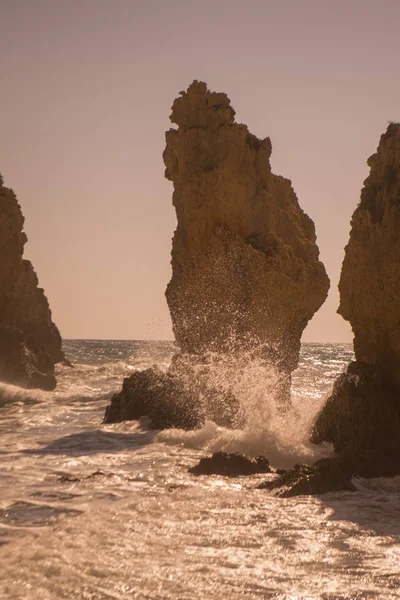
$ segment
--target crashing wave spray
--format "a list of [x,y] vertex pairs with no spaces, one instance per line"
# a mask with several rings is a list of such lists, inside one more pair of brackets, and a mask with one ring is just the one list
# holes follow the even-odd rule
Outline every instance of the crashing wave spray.
[[196,388],[198,400],[203,403],[205,424],[197,431],[165,430],[156,437],[158,441],[175,444],[182,444],[186,447],[205,448],[210,451],[222,450],[232,452],[242,452],[251,456],[266,455],[274,467],[287,468],[298,462],[310,463],[331,453],[330,444],[319,447],[313,445],[308,441],[310,425],[323,400],[317,395],[310,398],[308,402],[294,394],[291,402],[283,411],[280,401],[280,392],[282,375],[272,363],[254,356],[255,351],[233,356],[209,353],[203,363],[195,365],[192,361],[179,371],[183,374],[185,390]]

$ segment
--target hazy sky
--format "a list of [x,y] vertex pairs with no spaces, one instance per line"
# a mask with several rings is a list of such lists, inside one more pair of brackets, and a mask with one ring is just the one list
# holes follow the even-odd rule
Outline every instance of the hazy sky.
[[362,183],[368,173],[366,159],[374,152],[388,120],[400,120],[400,0],[0,0],[0,172],[17,194],[26,218],[25,229],[29,238],[25,254],[32,261],[48,297],[55,321],[64,337],[164,339],[173,337],[164,292],[170,276],[170,245],[176,221],[172,203],[172,185],[164,179],[162,156],[172,100],[195,79],[205,80],[211,89],[228,93],[236,112],[237,121],[246,123],[258,137],[271,136],[273,171],[291,179],[301,205],[315,222],[321,256],[331,280],[330,297],[305,331],[305,341],[351,341],[349,325],[335,313],[338,303],[337,285],[352,213],[357,204]]

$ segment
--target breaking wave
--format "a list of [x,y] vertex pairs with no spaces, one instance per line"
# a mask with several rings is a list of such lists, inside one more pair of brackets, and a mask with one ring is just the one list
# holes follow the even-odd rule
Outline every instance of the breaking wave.
[[47,401],[51,396],[50,392],[41,391],[41,390],[21,388],[17,386],[7,384],[0,382],[0,408],[12,404],[16,404],[21,403],[29,405],[30,404],[38,404]]

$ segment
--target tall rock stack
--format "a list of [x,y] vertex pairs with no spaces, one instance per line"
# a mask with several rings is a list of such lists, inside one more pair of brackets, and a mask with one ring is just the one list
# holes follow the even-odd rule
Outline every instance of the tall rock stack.
[[[179,128],[167,131],[164,158],[167,178],[174,184],[173,204],[176,210],[178,224],[174,235],[172,253],[172,277],[166,292],[176,340],[180,353],[175,357],[169,375],[181,376],[193,369],[189,378],[199,397],[201,388],[207,389],[206,397],[210,399],[215,378],[215,367],[211,378],[207,373],[207,364],[220,360],[222,364],[249,358],[271,364],[278,374],[277,401],[284,404],[289,401],[290,377],[298,363],[301,335],[307,323],[325,300],[329,286],[329,281],[319,255],[313,222],[302,210],[289,180],[271,173],[270,159],[271,143],[269,138],[261,140],[249,132],[246,125],[235,123],[235,113],[226,94],[209,91],[205,83],[195,81],[174,102],[170,119]],[[121,396],[117,396],[108,412],[106,420],[118,420],[121,413]],[[135,398],[135,385],[126,397]],[[225,406],[232,400],[232,395],[225,389],[229,398]]]
[[302,331],[326,298],[329,282],[323,265],[320,261],[313,222],[302,210],[289,180],[271,173],[270,159],[271,143],[269,138],[261,140],[249,132],[247,126],[235,123],[235,113],[226,94],[209,92],[205,83],[195,81],[173,104],[171,119],[179,129],[167,131],[165,156],[166,176],[174,185],[173,202],[176,210],[178,225],[173,238],[172,259],[172,277],[166,292],[176,340],[181,352],[197,356],[209,352],[242,354],[246,351],[276,361],[282,371],[289,374],[297,367]]
[[338,311],[351,325],[354,333],[354,348],[356,361],[350,364],[346,374],[341,375],[334,385],[333,392],[317,418],[312,438],[314,442],[333,441],[336,452],[348,460],[354,471],[366,476],[400,473],[400,124],[392,123],[381,137],[377,152],[369,158],[370,173],[361,192],[361,200],[352,217],[350,237],[345,253],[339,286],[340,294],[340,305]]
[[14,192],[3,185],[3,180],[0,175],[0,381],[24,386],[51,389],[55,388],[54,364],[64,360],[61,338],[58,330],[51,319],[51,312],[42,288],[38,288],[38,279],[31,263],[23,258],[24,245],[27,239],[23,230],[24,218]]

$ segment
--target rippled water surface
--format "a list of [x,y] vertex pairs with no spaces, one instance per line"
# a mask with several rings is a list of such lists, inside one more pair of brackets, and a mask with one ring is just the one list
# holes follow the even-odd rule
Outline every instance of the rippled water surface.
[[198,432],[152,432],[136,422],[102,426],[104,408],[127,374],[155,363],[166,369],[175,347],[169,342],[90,341],[65,341],[66,352],[76,368],[59,368],[59,385],[55,393],[22,390],[0,384],[1,469],[0,474],[0,599],[160,599],[323,599],[400,598],[400,478],[368,480],[354,479],[357,493],[341,492],[318,497],[276,498],[269,492],[255,488],[265,475],[247,478],[193,477],[186,470],[208,451],[224,449],[266,454],[274,466],[289,466],[300,460],[311,462],[318,456],[330,454],[330,447],[315,449],[307,441],[307,428],[336,376],[352,358],[350,346],[311,344],[303,346],[300,369],[294,375],[294,407],[284,420],[273,415],[263,377],[252,372],[248,385],[249,426],[243,431],[226,431],[209,422]]

